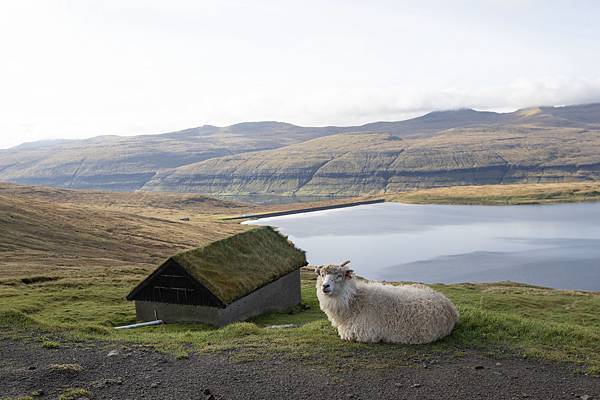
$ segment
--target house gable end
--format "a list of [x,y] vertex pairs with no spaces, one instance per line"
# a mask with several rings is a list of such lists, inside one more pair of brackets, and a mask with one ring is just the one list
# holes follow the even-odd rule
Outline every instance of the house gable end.
[[136,300],[178,304],[197,305],[217,307],[225,307],[223,302],[182,267],[177,262],[171,258],[164,263],[127,296],[127,300]]

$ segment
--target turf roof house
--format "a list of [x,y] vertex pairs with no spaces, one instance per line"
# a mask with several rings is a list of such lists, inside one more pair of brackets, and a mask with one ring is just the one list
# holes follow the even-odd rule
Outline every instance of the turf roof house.
[[211,243],[206,246],[183,252],[170,257],[128,295],[126,299],[136,301],[136,318],[140,321],[162,320],[166,322],[198,322],[219,326],[253,317],[266,312],[286,311],[300,303],[300,267],[306,265],[305,254],[271,227],[260,227]]

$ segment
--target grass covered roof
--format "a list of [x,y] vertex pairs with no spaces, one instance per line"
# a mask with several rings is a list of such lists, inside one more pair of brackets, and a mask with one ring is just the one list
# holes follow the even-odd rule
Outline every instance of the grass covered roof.
[[270,227],[258,227],[211,243],[202,247],[180,253],[170,258],[176,262],[208,289],[225,304],[229,304],[263,286],[297,269],[306,264],[305,252],[297,248],[283,236]]

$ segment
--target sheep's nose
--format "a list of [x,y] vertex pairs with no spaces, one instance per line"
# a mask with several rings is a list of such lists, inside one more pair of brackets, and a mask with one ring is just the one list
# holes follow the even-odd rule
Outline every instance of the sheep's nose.
[[328,284],[324,284],[322,285],[323,289],[329,289],[330,287],[330,285]]

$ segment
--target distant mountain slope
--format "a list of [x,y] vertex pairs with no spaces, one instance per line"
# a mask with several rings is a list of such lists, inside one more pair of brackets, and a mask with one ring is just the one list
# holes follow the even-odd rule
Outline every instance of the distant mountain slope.
[[159,173],[144,186],[143,190],[187,191],[217,194],[241,194],[264,193],[286,195],[355,195],[397,191],[409,188],[446,186],[453,185],[528,182],[558,182],[568,180],[600,179],[600,130],[586,130],[579,128],[524,126],[474,127],[448,130],[431,137],[401,139],[394,135],[377,133],[339,134],[273,150],[217,158]]
[[321,136],[329,131],[315,130],[278,122],[261,122],[240,124],[222,128],[207,126],[159,135],[148,135],[128,137],[110,136],[101,136],[85,140],[81,140],[27,143],[7,150],[0,150],[0,179],[19,183],[36,184],[75,188],[94,188],[110,190],[137,190],[161,168],[171,168],[215,157],[242,152],[276,148]]
[[[158,135],[147,135],[127,137],[101,136],[85,140],[60,140],[28,143],[6,150],[0,150],[0,180],[22,183],[74,188],[89,188],[118,191],[153,190],[199,191],[209,193],[289,193],[359,193],[379,190],[383,187],[394,187],[389,180],[391,157],[402,150],[407,158],[416,147],[426,145],[428,139],[441,135],[462,135],[474,129],[490,134],[510,131],[529,136],[542,128],[566,129],[564,139],[568,141],[576,130],[594,130],[600,128],[600,104],[532,108],[504,114],[471,110],[439,111],[406,121],[378,122],[352,127],[304,127],[278,122],[247,122],[225,127],[206,126]],[[369,146],[376,146],[368,153],[369,160],[360,160],[365,154],[348,148],[344,141],[366,140],[350,133],[387,133],[389,138],[375,145],[371,142],[375,136],[369,139]],[[420,185],[441,184],[446,181],[460,183],[440,169],[430,173],[441,175],[435,179],[425,179]],[[361,178],[349,189],[345,189],[342,173],[354,175],[353,168],[363,169]],[[412,164],[416,172],[428,162],[428,149],[418,154],[421,159],[402,168],[409,172]],[[291,178],[269,183],[261,183],[265,174],[282,174]],[[496,167],[491,160],[468,164],[470,168]],[[461,143],[448,144],[447,156],[460,151]],[[444,158],[440,163],[452,169],[453,162]],[[336,168],[338,175],[324,174],[330,168]],[[477,138],[485,148],[488,136]],[[406,187],[417,184],[415,178],[407,180]],[[323,182],[323,190],[310,189]],[[255,169],[256,180],[252,178],[250,167]],[[322,142],[309,142],[321,138]],[[579,179],[570,174],[569,179]],[[338,153],[346,148],[344,155]],[[464,182],[473,183],[465,178]]]
[[541,112],[552,116],[574,122],[592,124],[600,124],[600,103],[596,103],[594,104],[589,104],[572,106],[554,107],[540,107]]
[[376,122],[363,125],[352,131],[355,132],[385,132],[403,136],[404,137],[421,137],[452,128],[466,127],[475,125],[486,124],[494,124],[502,122],[506,115],[494,112],[478,111],[470,109],[459,109],[461,110],[441,111],[434,111],[423,116],[404,121],[390,122]]

